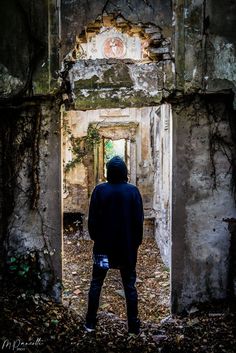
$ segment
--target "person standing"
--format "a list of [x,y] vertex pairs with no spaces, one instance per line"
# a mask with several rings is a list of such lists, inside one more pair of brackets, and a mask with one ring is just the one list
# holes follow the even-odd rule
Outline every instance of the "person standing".
[[128,182],[127,173],[127,167],[124,161],[119,157],[115,155],[107,164],[107,182],[97,185],[93,191],[91,198],[89,209],[88,226],[89,233],[91,238],[94,242],[93,253],[93,265],[92,278],[88,298],[88,308],[86,318],[85,329],[89,332],[95,331],[97,320],[97,313],[99,306],[99,299],[103,283],[109,268],[119,269],[121,276],[126,299],[128,330],[130,334],[138,335],[140,331],[140,322],[138,318],[138,299],[136,287],[136,265],[138,249],[142,242],[143,232],[143,218],[144,220],[142,199],[138,188]]

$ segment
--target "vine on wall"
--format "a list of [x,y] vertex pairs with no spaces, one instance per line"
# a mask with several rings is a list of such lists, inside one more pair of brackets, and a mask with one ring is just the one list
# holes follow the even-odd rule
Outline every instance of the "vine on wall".
[[[207,111],[207,115],[209,124],[209,149],[212,171],[211,175],[213,180],[213,189],[217,189],[217,177],[215,157],[216,153],[221,152],[229,162],[229,168],[227,172],[226,170],[226,175],[231,174],[231,186],[235,201],[236,203],[236,136],[236,126],[234,117],[236,113],[229,107],[232,107],[232,102],[223,102],[224,104],[217,105],[210,102],[209,99],[205,101],[205,106]],[[225,135],[222,129],[222,121],[226,121],[230,128],[231,136]]]
[[[2,168],[1,172],[2,180],[2,191],[4,208],[2,218],[3,218],[2,237],[1,242],[5,245],[2,247],[2,269],[5,280],[9,283],[31,289],[37,288],[37,290],[49,288],[55,281],[55,276],[53,272],[52,259],[53,252],[49,237],[45,233],[45,227],[39,204],[40,190],[40,141],[42,138],[42,119],[41,106],[36,104],[31,103],[30,106],[11,107],[3,111],[5,118],[2,122],[0,132],[0,136],[2,147]],[[38,236],[42,237],[42,248],[38,249],[28,247],[20,249],[22,240],[15,237],[14,231],[17,214],[14,219],[15,206],[19,207],[17,203],[30,212],[22,217],[31,217],[30,214],[35,214],[40,228],[38,235],[33,233],[31,237]]]
[[72,132],[70,128],[66,119],[64,119],[63,122],[64,133],[67,137],[70,144],[69,150],[72,152],[72,159],[64,165],[64,169],[65,173],[69,172],[69,171],[82,162],[84,157],[93,152],[94,148],[100,143],[101,139],[98,127],[91,124],[90,124],[87,131],[87,135],[82,137],[75,137]]
[[[41,123],[41,113],[37,106],[31,109],[30,115],[18,110],[14,110],[5,112],[6,115],[1,124],[1,137],[3,148],[3,165],[2,172],[4,195],[3,193],[5,207],[4,208],[4,219],[7,221],[13,210],[15,205],[14,200],[16,189],[20,190],[30,196],[31,201],[30,209],[36,209],[39,197],[39,143]],[[24,190],[19,180],[20,170],[25,162],[26,156],[30,165],[28,169],[28,176],[31,181],[31,184],[29,190]]]

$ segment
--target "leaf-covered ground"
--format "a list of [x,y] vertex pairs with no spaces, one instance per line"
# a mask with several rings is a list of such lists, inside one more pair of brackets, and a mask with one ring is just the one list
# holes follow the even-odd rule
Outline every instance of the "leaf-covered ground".
[[91,242],[68,235],[65,239],[65,273],[64,304],[56,304],[44,295],[29,293],[13,287],[2,290],[0,297],[0,352],[49,352],[58,353],[62,352],[75,353],[146,353],[150,352],[173,353],[178,352],[189,353],[193,352],[202,353],[236,353],[236,322],[235,307],[227,305],[217,305],[206,308],[192,307],[188,314],[184,317],[168,315],[168,273],[158,259],[158,253],[151,238],[146,238],[140,251],[137,269],[139,279],[137,284],[139,293],[140,304],[141,334],[136,338],[128,336],[127,332],[124,300],[122,296],[122,289],[118,273],[111,271],[107,280],[104,290],[96,333],[86,333],[83,328],[89,283],[91,262]]
[[[160,259],[158,249],[154,239],[150,237],[144,237],[143,243],[139,250],[137,268],[137,286],[139,297],[139,312],[141,321],[149,321],[157,323],[169,314],[169,273]],[[91,278],[92,262],[92,246],[93,242],[90,240],[81,239],[75,234],[70,234],[65,236],[64,241],[64,304],[72,307],[79,314],[84,316],[86,311],[88,292]],[[109,270],[104,284],[101,299],[100,312],[116,314],[120,319],[126,319],[125,299],[121,280],[119,270]]]

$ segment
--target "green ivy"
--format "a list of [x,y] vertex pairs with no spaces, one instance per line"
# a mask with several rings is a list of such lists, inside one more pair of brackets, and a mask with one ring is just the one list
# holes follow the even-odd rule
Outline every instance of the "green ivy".
[[73,156],[74,156],[72,160],[65,164],[64,171],[67,172],[73,168],[78,164],[82,162],[83,158],[93,151],[95,146],[96,146],[100,143],[101,139],[98,128],[90,124],[87,131],[87,135],[82,137],[74,137],[74,136],[71,131],[68,127],[68,125],[65,125],[64,130],[69,136],[69,140],[71,144],[71,148],[70,149],[72,152]]
[[7,262],[9,273],[11,275],[16,279],[18,278],[18,279],[22,278],[26,280],[27,280],[33,277],[37,279],[39,274],[39,270],[37,267],[36,255],[35,252],[31,253],[14,257],[13,256],[9,258]]

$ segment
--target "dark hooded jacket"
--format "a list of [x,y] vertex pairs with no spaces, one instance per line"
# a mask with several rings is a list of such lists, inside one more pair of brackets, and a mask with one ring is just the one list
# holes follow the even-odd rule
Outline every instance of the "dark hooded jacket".
[[90,203],[88,225],[90,237],[94,242],[93,254],[99,254],[108,255],[109,263],[111,268],[127,267],[134,268],[136,264],[138,248],[142,241],[143,229],[143,209],[141,196],[137,187],[131,184],[127,183],[127,169],[126,165],[120,157],[114,157],[107,163],[107,178],[108,182],[97,185],[92,194]]

